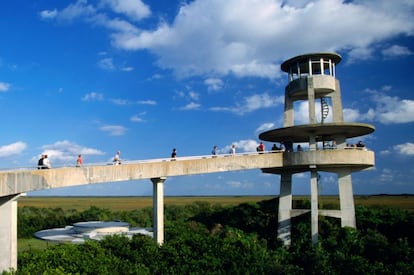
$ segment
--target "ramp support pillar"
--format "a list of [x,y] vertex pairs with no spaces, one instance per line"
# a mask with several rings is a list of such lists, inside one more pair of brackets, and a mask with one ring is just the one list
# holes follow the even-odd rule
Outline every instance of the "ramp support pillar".
[[318,174],[316,170],[317,169],[312,169],[311,172],[310,184],[311,186],[311,227],[312,243],[315,244],[318,242],[318,214],[319,216],[318,207]]
[[356,228],[356,222],[354,202],[352,186],[352,180],[350,171],[343,170],[338,173],[339,197],[340,197],[341,219],[341,227],[349,226],[348,227]]
[[161,177],[159,178],[151,178],[153,185],[153,228],[154,238],[159,245],[162,245],[164,241],[164,182],[166,179],[166,177]]
[[20,197],[20,193],[8,196],[0,197],[0,244],[0,272],[5,271],[9,271],[10,268],[17,269],[17,198]]
[[278,238],[281,239],[285,246],[289,246],[291,243],[291,222],[292,200],[292,174],[288,173],[281,173],[280,186],[279,206],[278,215]]

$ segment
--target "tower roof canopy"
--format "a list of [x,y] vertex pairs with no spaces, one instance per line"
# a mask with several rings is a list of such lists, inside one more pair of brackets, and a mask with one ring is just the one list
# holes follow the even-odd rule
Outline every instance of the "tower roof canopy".
[[314,135],[316,141],[320,141],[332,139],[332,140],[339,136],[342,136],[346,138],[352,138],[372,133],[375,129],[375,127],[371,125],[362,123],[352,123],[345,122],[341,123],[310,124],[308,124],[276,129],[261,133],[258,137],[262,140],[276,142],[284,141],[301,142],[309,142],[309,137]]
[[343,59],[342,58],[339,54],[335,53],[325,52],[322,52],[318,53],[310,53],[297,56],[289,59],[285,61],[281,64],[281,70],[285,72],[289,72],[289,71],[292,66],[296,66],[297,63],[303,64],[308,62],[309,59],[318,59],[322,58],[326,59],[330,59],[336,64],[341,63],[339,62]]

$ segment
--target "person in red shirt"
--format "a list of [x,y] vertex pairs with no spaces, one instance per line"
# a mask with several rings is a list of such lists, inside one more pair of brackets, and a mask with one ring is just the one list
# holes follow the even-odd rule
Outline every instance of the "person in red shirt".
[[258,145],[257,150],[260,154],[261,153],[265,151],[265,144],[264,146],[263,142],[260,142],[259,147]]
[[82,155],[80,154],[79,153],[76,163],[76,167],[81,167],[83,163]]

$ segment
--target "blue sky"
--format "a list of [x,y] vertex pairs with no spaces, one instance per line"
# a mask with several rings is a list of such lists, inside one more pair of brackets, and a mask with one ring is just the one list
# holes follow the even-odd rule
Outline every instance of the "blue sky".
[[[414,63],[414,1],[364,0],[358,1],[318,0],[314,1],[238,0],[153,1],[127,0],[66,1],[38,0],[15,0],[2,2],[0,10],[0,111],[2,129],[0,143],[0,159],[3,169],[34,167],[41,153],[47,153],[53,166],[74,165],[78,154],[83,154],[85,164],[109,162],[117,150],[121,150],[121,157],[126,160],[154,159],[168,157],[175,146],[179,156],[208,155],[215,144],[221,151],[227,153],[231,144],[236,144],[238,152],[253,151],[259,142],[258,133],[283,126],[283,97],[288,75],[280,71],[280,64],[288,58],[311,52],[334,51],[344,57],[336,71],[341,87],[345,120],[373,124],[376,128],[374,134],[361,138],[376,154],[376,168],[353,174],[354,194],[414,193],[414,142],[413,138],[414,106],[412,71]],[[278,195],[280,177],[249,171],[169,178],[165,185],[165,195]],[[152,188],[150,180],[67,188],[29,193],[33,195],[151,195]],[[321,194],[338,193],[333,174],[321,176]],[[294,176],[294,194],[309,194],[308,175]],[[299,104],[295,108],[296,124],[305,123],[306,108]]]

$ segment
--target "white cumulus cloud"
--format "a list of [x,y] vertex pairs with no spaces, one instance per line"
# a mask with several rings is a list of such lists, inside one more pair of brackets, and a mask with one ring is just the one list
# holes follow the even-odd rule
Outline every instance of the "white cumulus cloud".
[[99,61],[98,65],[101,69],[109,71],[112,71],[116,69],[114,63],[113,65],[113,61],[112,58],[104,58]]
[[236,106],[226,107],[222,107],[218,106],[209,108],[212,111],[222,111],[231,112],[240,115],[244,115],[245,113],[249,113],[261,109],[273,107],[284,103],[284,96],[272,96],[267,93],[262,94],[254,94],[250,96],[244,97],[242,101],[237,103]]
[[275,124],[273,123],[264,123],[260,125],[255,131],[256,134],[266,131],[270,130],[274,128],[275,128]]
[[49,19],[54,18],[56,17],[58,13],[56,9],[52,10],[44,10],[39,13],[40,17],[43,19]]
[[[42,146],[42,154],[47,155],[49,159],[50,159],[52,163],[52,167],[61,165],[70,164],[74,164],[77,157],[80,154],[84,156],[93,156],[102,155],[106,154],[103,151],[93,148],[82,146],[76,143],[72,142],[68,140],[61,140],[63,141],[58,141],[52,144],[49,144]],[[39,156],[35,156],[32,158],[32,162],[37,162]]]
[[10,88],[10,84],[5,82],[0,82],[0,92],[7,92]]
[[404,155],[410,156],[414,156],[414,143],[408,142],[407,143],[396,145],[395,144],[394,148],[399,154]]
[[23,141],[19,141],[11,144],[0,146],[0,157],[7,157],[21,154],[26,148],[27,147],[26,143],[22,142]]
[[[274,79],[281,76],[279,67],[281,62],[289,57],[306,52],[322,51],[343,51],[349,54],[348,62],[373,58],[375,51],[380,51],[385,57],[412,54],[406,45],[387,45],[383,42],[399,36],[414,34],[414,20],[412,20],[413,1],[399,0],[391,1],[387,0],[367,1],[317,0],[313,1],[251,0],[198,0],[181,2],[175,17],[169,22],[160,18],[157,26],[146,29],[139,24],[142,19],[152,15],[150,7],[139,0],[102,0],[97,6],[85,0],[78,0],[61,10],[53,9],[41,11],[40,15],[44,18],[52,18],[68,22],[79,20],[94,26],[100,26],[107,29],[112,45],[117,48],[130,51],[147,50],[155,55],[159,67],[173,70],[177,76],[186,77],[196,75],[209,75],[222,76],[230,74],[240,77],[250,76]],[[298,30],[300,30],[300,43],[298,43]],[[220,87],[212,84],[213,89]]]
[[199,109],[201,105],[197,103],[193,102],[191,102],[181,108],[179,109],[184,110],[197,110]]
[[[412,34],[414,29],[411,11],[414,4],[408,1],[389,2],[385,1],[370,1],[348,2],[336,0],[329,1],[319,0],[301,4],[296,1],[284,1],[266,0],[260,1],[242,0],[213,1],[209,0],[196,0],[182,5],[173,22],[169,24],[162,22],[156,29],[119,33],[112,35],[114,46],[129,50],[150,50],[158,56],[158,63],[161,67],[174,69],[178,75],[194,75],[212,72],[223,75],[232,73],[237,76],[254,76],[274,78],[279,76],[279,62],[285,58],[300,53],[325,49],[331,51],[350,49],[352,58],[370,58],[372,54],[371,45],[381,40],[386,40],[399,34]],[[297,28],[301,28],[301,44],[296,39],[292,39],[292,35],[297,35]]]
[[207,86],[209,91],[217,91],[221,89],[222,89],[223,85],[224,84],[222,80],[218,78],[208,78],[204,80],[204,84]]
[[219,149],[219,152],[222,154],[226,154],[230,153],[233,144],[234,145],[236,146],[236,153],[247,152],[254,152],[256,151],[256,147],[260,144],[257,141],[248,139],[250,140],[242,140],[236,141],[231,144],[227,145],[224,147]]
[[105,125],[100,127],[100,130],[107,133],[111,136],[120,136],[124,135],[127,130],[128,129],[123,126],[119,125]]
[[152,100],[141,100],[136,102],[139,104],[146,105],[156,105],[157,103],[156,101]]
[[82,97],[82,101],[100,101],[104,99],[104,98],[103,94],[94,92],[92,92],[87,94],[86,94]]
[[137,122],[135,123],[144,122],[144,121],[141,117],[137,115],[133,115],[130,119],[131,122]]
[[397,45],[393,45],[389,47],[383,50],[382,49],[382,54],[387,57],[404,56],[412,55],[413,53],[408,47]]
[[407,123],[414,122],[414,100],[410,99],[402,99],[396,96],[391,96],[382,92],[374,91],[367,91],[372,95],[371,98],[375,105],[375,120],[376,120],[384,124],[394,124]]
[[124,14],[131,19],[135,21],[137,21],[149,16],[151,13],[150,8],[140,0],[103,0],[102,2],[110,6],[113,10],[114,11],[121,14]]

